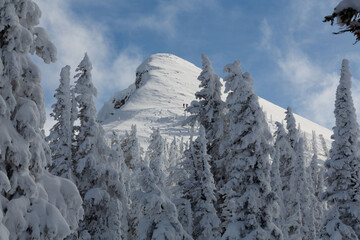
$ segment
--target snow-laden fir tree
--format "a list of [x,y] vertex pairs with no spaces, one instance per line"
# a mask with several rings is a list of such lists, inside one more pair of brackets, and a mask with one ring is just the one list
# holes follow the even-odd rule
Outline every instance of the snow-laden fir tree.
[[55,175],[67,178],[72,180],[72,146],[73,122],[71,122],[71,104],[70,81],[70,66],[66,66],[62,68],[60,75],[60,84],[56,91],[54,96],[58,102],[52,105],[53,112],[49,115],[53,117],[56,122],[54,126],[50,130],[50,134],[47,138],[50,148],[52,152],[52,156],[53,162],[51,168],[51,172]]
[[352,227],[345,224],[343,222],[340,218],[338,210],[335,206],[334,208],[332,208],[328,211],[327,216],[324,222],[324,227],[323,232],[320,233],[321,238],[320,239],[343,240],[357,240],[359,239]]
[[0,50],[0,141],[0,180],[1,184],[0,235],[1,239],[62,239],[76,230],[83,211],[81,206],[82,201],[75,185],[66,179],[54,176],[49,173],[47,168],[51,163],[50,149],[44,138],[42,131],[45,121],[44,93],[40,84],[41,80],[41,73],[39,69],[31,59],[29,53],[38,55],[46,63],[54,62],[56,58],[56,48],[51,42],[44,28],[38,27],[41,12],[37,4],[30,0],[5,0],[0,2],[0,13],[1,17],[0,26],[1,45]]
[[158,182],[156,183],[158,187],[159,187],[163,190],[165,190],[166,183],[167,178],[165,162],[166,164],[167,160],[165,149],[165,142],[160,133],[160,129],[155,129],[154,127],[153,132],[150,136],[150,143],[147,150],[147,154],[149,161],[150,167],[153,173],[157,178]]
[[194,226],[193,223],[193,212],[192,212],[190,200],[181,196],[179,197],[173,197],[172,201],[175,205],[178,213],[178,219],[181,224],[186,232],[187,234],[192,235]]
[[[330,158],[324,163],[327,170],[326,174],[327,184],[327,188],[324,196],[330,206],[330,210],[326,220],[324,228],[321,235],[323,239],[333,239],[341,233],[341,239],[348,239],[353,231],[359,239],[360,235],[360,172],[359,139],[360,134],[351,92],[351,75],[348,60],[344,59],[342,63],[340,82],[336,91],[335,110],[334,110],[336,122],[333,132],[332,138],[333,140],[330,152]],[[334,221],[338,223],[334,227]],[[338,230],[341,226],[344,230]]]
[[200,125],[200,136],[194,141],[190,143],[190,147],[186,154],[189,161],[191,161],[193,169],[189,172],[194,176],[190,176],[191,182],[186,196],[190,201],[192,208],[194,223],[198,223],[193,228],[193,234],[194,239],[204,240],[207,239],[220,239],[220,221],[217,215],[214,205],[216,199],[214,194],[215,188],[213,176],[209,164],[210,156],[207,154],[205,132],[204,128]]
[[133,239],[142,240],[188,240],[192,239],[190,235],[186,233],[178,219],[178,214],[175,206],[161,188],[156,185],[159,181],[157,176],[153,174],[152,170],[144,164],[141,168],[140,180],[141,190],[134,193],[134,199],[141,204],[140,205],[141,215],[136,226],[136,233]]
[[[296,159],[293,170],[291,174],[289,185],[290,193],[286,207],[287,214],[286,223],[287,230],[289,239],[315,240],[316,234],[314,212],[314,196],[309,189],[305,165],[304,146],[303,138],[301,136],[295,146],[296,155]],[[292,236],[292,226],[287,224],[291,222],[290,220],[293,216],[298,214],[298,212],[293,212],[293,210],[297,210],[300,205],[301,216],[301,220],[300,229],[301,237],[297,236]],[[300,197],[295,197],[298,193]]]
[[312,147],[311,143],[308,139],[307,134],[305,132],[301,132],[300,136],[303,138],[304,151],[305,163],[306,166],[309,165],[312,160]]
[[214,163],[221,159],[221,153],[220,145],[223,134],[223,111],[225,105],[221,98],[221,89],[222,85],[219,77],[215,72],[208,57],[204,54],[201,55],[202,61],[202,71],[198,78],[200,82],[200,91],[196,92],[195,97],[199,100],[194,100],[186,110],[191,114],[186,121],[187,122],[194,126],[195,122],[197,121],[204,127],[207,141],[207,152],[211,155],[214,162],[210,162],[213,171],[217,179],[222,179],[221,172],[222,168],[220,163]]
[[[136,128],[134,125],[132,128],[132,133],[127,135],[125,139],[129,140],[125,146],[122,142],[122,148],[127,150],[128,156],[128,162],[133,162],[134,171],[132,172],[130,186],[132,192],[130,198],[131,198],[130,223],[130,234],[131,238],[135,238],[139,234],[137,229],[139,224],[140,219],[144,217],[144,213],[141,209],[141,204],[138,197],[136,193],[139,192],[140,188],[138,180],[142,177],[142,171],[140,171],[140,166],[145,166],[145,162],[149,162],[150,168],[152,173],[157,178],[155,178],[157,182],[154,183],[161,191],[169,197],[170,193],[166,186],[168,182],[167,177],[165,163],[167,162],[167,158],[165,150],[165,142],[160,133],[159,129],[154,128],[152,133],[150,136],[150,143],[148,147],[144,161],[140,159],[136,159],[137,155],[140,158],[138,140],[136,136]],[[127,158],[125,154],[125,162]]]
[[[275,143],[275,151],[274,162],[279,161],[279,169],[281,184],[282,193],[280,193],[280,204],[282,203],[284,207],[280,207],[280,221],[275,221],[281,224],[281,228],[283,232],[284,239],[289,239],[289,229],[291,229],[290,235],[300,232],[301,216],[300,207],[294,208],[290,201],[293,197],[297,198],[290,187],[291,176],[293,172],[294,168],[294,164],[296,160],[296,155],[294,150],[291,146],[288,140],[288,136],[282,124],[276,121],[277,129],[274,136],[276,136]],[[289,211],[298,211],[297,215],[293,213],[289,216]],[[278,188],[275,186],[278,181],[274,182],[273,181],[274,191]],[[276,179],[276,175],[272,177]],[[297,126],[294,123],[293,126]],[[292,216],[290,220],[290,216]]]
[[174,168],[176,165],[180,160],[182,156],[182,153],[180,152],[176,137],[174,135],[173,141],[171,143],[169,147],[168,154],[168,162],[169,168]]
[[71,95],[71,114],[70,123],[72,127],[72,140],[73,144],[72,149],[72,154],[74,157],[76,148],[74,145],[76,136],[78,133],[78,126],[75,126],[74,124],[78,117],[78,113],[77,104],[75,93],[75,89],[73,86],[70,91]]
[[313,130],[312,135],[312,146],[313,154],[312,159],[308,168],[308,177],[309,181],[308,185],[311,192],[314,195],[313,200],[315,223],[316,231],[319,232],[322,226],[324,216],[325,208],[325,202],[321,198],[322,193],[323,195],[324,190],[323,173],[324,175],[323,167],[320,163],[318,156],[317,143],[317,137],[315,132]]
[[[274,148],[274,153],[273,160],[271,166],[271,185],[272,191],[276,192],[277,198],[276,203],[277,203],[275,211],[276,215],[273,216],[275,222],[278,227],[282,229],[284,217],[284,212],[285,208],[283,200],[283,187],[284,185],[281,178],[282,176],[280,173],[280,164],[285,163],[285,165],[287,160],[286,156],[287,152],[290,148],[286,139],[286,134],[282,124],[278,122],[275,122],[277,129],[274,134],[275,139]],[[287,236],[283,232],[284,237]],[[284,165],[281,166],[284,167]],[[284,170],[284,168],[281,169]]]
[[294,116],[290,107],[288,106],[285,119],[287,124],[286,127],[288,131],[286,138],[288,142],[288,148],[287,152],[288,158],[286,162],[287,168],[285,180],[289,182],[283,182],[284,185],[283,190],[283,195],[285,211],[283,230],[285,236],[289,239],[315,239],[316,233],[314,226],[315,221],[313,211],[314,196],[311,192],[308,185],[308,178],[305,166],[305,161],[304,141],[299,132],[298,128],[296,128],[296,122]]
[[288,106],[286,113],[285,121],[286,119],[286,128],[288,132],[287,135],[287,137],[291,147],[294,149],[297,143],[300,136],[299,133],[299,129],[296,128],[296,122],[291,108],[289,107]]
[[321,134],[320,133],[319,137],[323,151],[326,158],[330,157],[329,156],[329,151],[325,140],[323,135]]
[[141,163],[141,150],[139,142],[138,142],[136,125],[132,125],[130,133],[129,134],[126,130],[125,135],[121,142],[121,147],[123,151],[125,159],[125,163],[129,169],[133,170],[135,169],[137,165]]
[[118,174],[119,181],[120,183],[119,187],[121,187],[120,191],[122,193],[120,197],[121,205],[119,208],[121,213],[119,217],[121,223],[120,227],[121,229],[120,233],[121,233],[120,239],[129,239],[128,232],[129,234],[129,225],[128,221],[129,213],[129,194],[130,188],[128,183],[130,179],[129,170],[125,163],[125,161],[121,147],[121,143],[119,137],[115,131],[112,132],[110,147],[111,145],[111,149],[109,159],[109,164],[115,169]]
[[226,148],[229,152],[225,163],[227,175],[224,186],[220,191],[224,195],[223,214],[225,221],[223,226],[225,230],[222,239],[226,240],[233,239],[256,239],[260,240],[278,239],[282,239],[282,235],[281,231],[274,223],[272,217],[276,197],[275,193],[271,191],[270,180],[270,155],[273,151],[270,142],[272,137],[259,104],[257,95],[253,91],[253,79],[249,73],[243,74],[240,67],[240,61],[236,61],[232,64],[225,65],[224,71],[229,73],[224,80],[226,83],[226,91],[228,94],[226,102],[229,109],[229,131],[230,135],[226,143]]
[[[175,199],[180,196],[178,195],[177,195],[178,191],[175,190],[177,193],[173,191],[176,187],[175,187],[178,183],[179,180],[179,172],[183,172],[183,169],[179,169],[179,165],[184,157],[184,153],[180,151],[178,143],[176,138],[174,135],[174,138],[169,147],[168,154],[168,166],[167,171],[168,175],[167,182],[166,184],[170,191],[172,195],[171,198],[175,198]],[[183,175],[184,174],[180,174],[182,177]]]
[[[194,163],[191,157],[190,150],[184,147],[183,141],[181,141],[180,146],[184,152],[183,156],[177,164],[172,168],[170,174],[168,178],[168,185],[170,188],[171,195],[172,200],[176,207],[178,212],[178,218],[184,229],[191,236],[193,232],[193,214],[191,206],[192,192],[193,187],[195,182],[194,179]],[[192,142],[192,136],[191,139]]]
[[105,143],[104,136],[104,131],[101,126],[96,121],[96,111],[93,99],[96,95],[97,91],[93,84],[91,75],[92,65],[87,54],[86,54],[76,70],[75,91],[79,109],[79,113],[78,117],[80,122],[79,132],[76,138],[77,149],[74,161],[75,165],[74,167],[75,181],[83,198],[85,214],[78,230],[78,235],[73,238],[88,239],[120,239],[121,234],[121,200],[123,187],[120,182],[118,173],[110,164],[108,160],[109,148]]

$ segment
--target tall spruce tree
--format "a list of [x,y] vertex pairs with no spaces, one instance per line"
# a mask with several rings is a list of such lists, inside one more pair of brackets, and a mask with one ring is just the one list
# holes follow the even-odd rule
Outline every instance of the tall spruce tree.
[[66,66],[61,70],[60,77],[60,84],[56,91],[54,96],[58,101],[52,105],[53,111],[50,115],[53,117],[56,122],[54,126],[50,130],[50,134],[47,139],[50,142],[49,145],[52,152],[52,156],[53,162],[51,168],[51,172],[55,175],[64,177],[72,180],[72,143],[73,123],[71,120],[71,103],[70,80],[70,66]]
[[147,154],[147,155],[149,159],[150,168],[152,169],[153,173],[157,178],[158,182],[156,183],[158,187],[159,187],[163,190],[165,190],[166,182],[167,179],[166,170],[165,164],[167,161],[165,150],[165,142],[161,135],[160,134],[160,130],[158,129],[153,129],[153,132],[150,137],[150,143],[148,147]]
[[286,237],[289,239],[315,239],[316,233],[314,226],[313,201],[314,200],[308,185],[307,175],[305,165],[305,160],[304,141],[296,127],[296,122],[292,110],[288,106],[285,119],[287,124],[286,127],[288,131],[287,135],[288,147],[287,153],[289,157],[287,163],[288,167],[287,174],[289,178],[285,178],[289,181],[284,183],[283,195],[284,199],[285,211],[284,225],[283,227]]
[[286,124],[286,128],[288,132],[287,135],[287,137],[291,147],[294,149],[295,149],[295,145],[296,145],[298,141],[300,136],[299,131],[296,127],[296,122],[291,108],[289,107],[288,106],[286,113],[285,111],[286,116],[285,118]]
[[[315,240],[316,234],[314,212],[314,197],[311,192],[308,183],[308,177],[306,173],[305,162],[304,146],[304,142],[301,136],[295,146],[296,156],[296,160],[294,164],[294,168],[290,180],[290,185],[291,193],[290,200],[288,203],[288,213],[291,219],[291,210],[300,205],[301,217],[301,226],[300,230],[301,234],[301,237],[291,238],[290,233],[288,238],[292,239]],[[292,199],[291,195],[292,196],[296,195],[296,193],[299,193],[299,197],[296,199]],[[290,207],[293,205],[295,207]]]
[[[333,129],[334,133],[332,136],[333,141],[330,153],[330,158],[325,162],[327,185],[325,196],[330,208],[322,234],[322,239],[334,239],[334,237],[340,235],[339,239],[350,239],[349,236],[354,232],[358,239],[360,236],[360,171],[359,140],[360,134],[351,92],[351,75],[348,60],[344,59],[342,63],[340,82],[336,91],[335,110],[334,109],[336,123]],[[333,225],[335,220],[337,223],[336,227]]]
[[282,239],[282,234],[280,229],[276,227],[272,219],[272,212],[276,197],[275,193],[271,191],[270,180],[270,159],[269,157],[273,150],[270,141],[272,137],[259,104],[257,95],[253,91],[253,79],[249,73],[242,74],[239,61],[236,61],[232,64],[225,65],[224,71],[229,73],[224,80],[226,83],[226,91],[228,94],[226,102],[229,109],[229,132],[231,133],[226,143],[229,153],[226,160],[227,177],[224,186],[221,191],[225,198],[223,206],[224,227],[225,231],[222,237],[223,240],[234,239]]
[[201,90],[195,93],[195,97],[199,100],[194,100],[186,110],[192,114],[186,120],[193,126],[197,120],[205,129],[207,144],[207,153],[211,155],[212,159],[210,163],[213,171],[217,179],[222,179],[222,169],[221,165],[218,161],[221,157],[221,151],[220,144],[223,137],[223,113],[225,105],[221,98],[221,89],[222,85],[219,77],[215,72],[208,57],[204,54],[201,55],[203,69],[197,80],[201,82],[199,86]]
[[329,152],[324,136],[321,134],[320,133],[319,137],[321,144],[323,152],[326,158],[330,157],[329,156]]
[[129,134],[126,130],[125,135],[121,142],[121,147],[123,151],[125,159],[126,164],[129,169],[134,170],[137,166],[137,165],[141,163],[141,150],[140,145],[138,141],[137,134],[137,130],[136,125],[131,125],[131,129]]
[[168,153],[168,162],[169,168],[174,168],[176,165],[180,160],[182,156],[182,154],[179,149],[179,146],[178,146],[176,137],[174,136],[173,140],[170,145]]
[[[128,222],[129,214],[129,190],[130,192],[129,185],[130,176],[129,174],[129,170],[126,165],[123,153],[121,147],[121,143],[117,133],[113,131],[110,144],[111,148],[109,159],[109,163],[112,167],[117,173],[114,177],[118,178],[119,184],[121,194],[120,197],[121,205],[119,205],[119,210],[121,214],[119,216],[120,228],[120,239],[129,239],[129,220]],[[118,220],[114,217],[115,222]]]
[[[176,207],[178,212],[178,218],[184,229],[189,235],[192,235],[194,226],[193,225],[193,215],[192,206],[191,202],[194,196],[193,193],[195,182],[194,176],[195,176],[194,172],[195,170],[194,163],[190,149],[186,149],[184,152],[184,155],[180,162],[174,167],[170,175],[168,180],[172,195],[172,200]],[[191,141],[192,143],[192,136]]]
[[194,222],[199,224],[194,225],[192,234],[194,238],[200,240],[211,239],[215,240],[220,238],[220,221],[217,215],[214,205],[216,201],[215,194],[214,195],[215,188],[213,176],[209,164],[210,156],[207,154],[205,132],[204,128],[200,125],[200,136],[195,141],[191,142],[190,147],[187,154],[190,161],[192,161],[193,170],[190,172],[194,175],[189,177],[192,179],[191,190],[187,195],[190,201],[194,218]]
[[[283,194],[283,186],[285,187],[282,181],[282,175],[280,172],[280,166],[284,167],[288,158],[286,158],[287,150],[290,149],[285,147],[289,145],[286,139],[286,134],[282,124],[278,122],[275,122],[277,129],[274,134],[275,140],[274,146],[275,150],[271,167],[271,187],[273,191],[277,194],[277,215],[274,215],[274,220],[277,226],[281,229],[283,228],[283,225],[285,210]],[[285,239],[286,234],[283,233]],[[284,170],[284,168],[281,169]]]
[[1,239],[62,239],[76,230],[83,211],[81,205],[82,201],[75,185],[66,179],[54,176],[49,173],[47,168],[51,163],[50,149],[44,138],[42,131],[45,121],[44,93],[41,84],[41,73],[39,69],[30,57],[29,53],[38,55],[45,63],[55,62],[56,58],[56,48],[51,42],[44,28],[38,27],[41,12],[37,4],[30,0],[5,0],[0,2],[0,36],[1,40],[0,53],[0,130],[1,134],[0,141],[0,179],[1,185],[0,202],[0,233]]
[[308,178],[309,180],[309,187],[313,196],[313,200],[315,223],[316,230],[318,233],[321,229],[323,222],[324,215],[325,209],[325,202],[321,198],[322,193],[323,195],[324,190],[323,173],[324,175],[323,166],[320,165],[320,161],[318,157],[317,142],[317,137],[315,132],[313,130],[312,135],[312,146],[313,154],[312,159],[308,168],[309,170]]
[[75,126],[74,124],[78,117],[78,113],[77,104],[75,93],[75,89],[73,86],[70,91],[71,93],[71,114],[70,123],[72,127],[72,156],[74,156],[76,150],[75,139],[78,133],[78,126]]
[[141,191],[136,191],[134,194],[134,199],[140,203],[140,208],[141,214],[139,218],[138,223],[136,226],[136,233],[133,239],[144,240],[164,240],[168,239],[179,240],[188,240],[192,239],[183,228],[178,219],[178,214],[175,206],[161,188],[156,185],[161,180],[155,175],[154,175],[151,169],[144,164],[141,168],[140,180]]
[[80,239],[120,239],[121,234],[121,202],[123,186],[119,180],[118,172],[112,168],[108,160],[109,149],[104,140],[104,131],[101,126],[96,121],[96,111],[93,99],[96,95],[97,91],[93,84],[91,75],[92,65],[87,54],[85,56],[77,68],[75,91],[79,109],[79,113],[78,117],[80,121],[79,132],[76,138],[77,149],[74,163],[75,181],[84,200],[84,205],[85,215],[79,226],[78,233],[74,238],[80,237]]

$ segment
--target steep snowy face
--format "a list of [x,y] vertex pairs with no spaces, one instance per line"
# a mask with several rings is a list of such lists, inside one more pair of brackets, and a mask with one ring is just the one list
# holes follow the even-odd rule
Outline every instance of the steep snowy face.
[[159,128],[162,135],[166,138],[172,140],[174,135],[180,137],[189,137],[191,133],[190,127],[182,127],[182,122],[185,118],[184,108],[194,99],[194,95],[198,88],[199,82],[196,80],[201,71],[198,67],[180,58],[170,54],[156,54],[151,56],[146,60],[137,68],[135,84],[117,94],[104,104],[98,115],[98,119],[104,126],[105,131],[110,134],[111,130],[118,131],[120,135],[124,134],[125,130],[130,130],[133,124],[137,124],[137,131],[141,146],[148,145],[147,140],[152,132],[152,128]]
[[[121,135],[130,130],[133,124],[137,124],[137,131],[140,143],[145,148],[148,144],[148,138],[152,132],[152,128],[159,128],[161,135],[171,143],[173,136],[180,137],[184,137],[185,142],[191,136],[192,132],[190,127],[182,126],[182,122],[186,118],[185,107],[195,98],[195,94],[199,89],[200,81],[196,80],[202,70],[189,62],[171,54],[155,54],[146,59],[137,69],[134,83],[129,88],[119,92],[107,102],[103,106],[98,115],[98,119],[103,125],[109,137],[113,129]],[[263,109],[272,132],[276,130],[275,121],[283,122],[286,110],[263,99],[259,98],[259,102]],[[298,115],[294,114],[297,123],[300,124],[301,129],[306,135],[307,139],[311,140],[312,131],[315,131],[317,135],[322,134],[327,142],[328,147],[330,147],[330,141],[331,131]],[[323,149],[321,145],[321,141],[319,138],[319,150]]]

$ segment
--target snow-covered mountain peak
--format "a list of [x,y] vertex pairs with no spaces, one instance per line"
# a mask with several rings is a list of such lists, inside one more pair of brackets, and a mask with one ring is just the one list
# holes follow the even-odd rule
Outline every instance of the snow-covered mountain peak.
[[[143,146],[147,146],[147,140],[151,133],[153,128],[159,128],[162,135],[170,141],[174,136],[188,138],[192,133],[191,128],[182,126],[182,123],[186,116],[184,111],[186,104],[190,104],[195,97],[195,92],[199,90],[200,83],[197,78],[202,70],[189,62],[174,55],[161,53],[153,55],[144,61],[137,69],[135,83],[128,88],[117,93],[109,101],[105,103],[99,113],[98,118],[109,135],[112,130],[118,131],[120,135],[124,134],[126,130],[130,130],[132,124],[137,124],[138,134],[140,142]],[[266,115],[271,130],[275,131],[275,121],[283,122],[286,110],[263,99],[259,98],[260,103]],[[302,131],[306,133],[306,138],[311,139],[312,131],[323,135],[329,146],[331,131],[302,117],[295,114],[296,121],[300,124]]]
[[159,127],[161,132],[165,137],[169,137],[173,135],[179,136],[190,136],[189,128],[180,125],[185,116],[184,105],[189,104],[194,99],[194,95],[198,88],[199,82],[196,77],[200,74],[201,70],[193,64],[174,55],[168,54],[154,54],[147,59],[137,68],[135,83],[128,88],[119,92],[107,102],[103,106],[99,113],[98,118],[102,123],[107,131],[115,130],[121,134],[130,129],[132,124],[136,124],[138,129],[138,135],[142,144],[146,144],[146,139],[149,137],[153,127]]

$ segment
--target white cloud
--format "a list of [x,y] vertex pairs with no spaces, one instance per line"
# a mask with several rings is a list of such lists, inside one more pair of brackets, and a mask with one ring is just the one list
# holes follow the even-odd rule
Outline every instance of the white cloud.
[[[283,41],[279,42],[272,38],[275,34],[265,19],[260,29],[263,35],[261,45],[262,49],[266,51],[277,64],[279,73],[281,77],[278,83],[284,87],[283,91],[286,91],[289,98],[289,105],[294,108],[297,113],[318,123],[329,128],[333,128],[335,121],[333,112],[336,90],[340,76],[341,61],[344,56],[349,59],[352,66],[356,66],[360,64],[360,59],[357,54],[349,53],[344,53],[343,56],[335,56],[326,63],[316,62],[302,49],[303,45],[296,42],[291,38],[291,34],[287,35],[283,34]],[[360,114],[360,85],[357,79],[353,78],[353,87],[352,89],[355,107]],[[357,68],[353,68],[351,72],[356,72]]]
[[[69,64],[72,68],[72,74],[75,75],[75,69],[84,56],[84,53],[87,52],[93,64],[93,80],[95,85],[98,89],[98,98],[95,100],[98,108],[101,107],[103,102],[109,98],[116,91],[123,89],[132,83],[135,79],[135,72],[136,68],[141,62],[143,58],[140,49],[134,46],[129,46],[123,49],[118,53],[112,49],[113,44],[108,36],[108,27],[87,19],[81,19],[73,14],[69,5],[70,0],[38,0],[37,2],[42,12],[42,16],[40,24],[47,30],[58,51],[58,61],[54,64],[46,65],[39,60],[35,60],[41,69],[43,77],[42,85],[45,91],[49,95],[53,94],[59,83],[59,77],[60,69],[64,66]],[[47,98],[46,106],[48,111],[51,104]],[[51,119],[48,117],[47,127],[51,126]]]
[[119,19],[118,24],[123,27],[129,28],[136,29],[142,28],[152,30],[162,34],[166,34],[168,37],[172,38],[176,36],[176,29],[177,27],[179,14],[186,13],[205,8],[215,9],[218,5],[217,0],[184,0],[180,1],[174,0],[169,1],[160,1],[155,10],[152,14],[145,15],[141,14],[137,15],[133,18],[129,19]]
[[267,50],[267,51],[271,51],[271,43],[272,34],[273,34],[272,30],[269,25],[267,20],[265,19],[264,19],[261,24],[260,28],[262,35],[261,44],[260,42],[260,47],[261,47]]
[[289,104],[299,114],[325,126],[329,127],[333,125],[333,108],[336,88],[338,80],[338,73],[329,73],[322,69],[318,64],[314,63],[308,55],[301,49],[301,45],[292,40],[291,33],[282,34],[282,41],[277,41],[272,36],[279,33],[274,33],[268,22],[264,19],[260,29],[263,36],[260,44],[261,48],[266,51],[277,65],[280,77],[278,84],[283,86],[284,90],[289,98]]
[[290,21],[290,25],[293,31],[299,31],[299,28],[307,28],[315,23],[312,21],[317,18],[317,22],[323,20],[324,16],[331,14],[333,9],[337,4],[338,0],[315,1],[313,0],[293,0],[289,1],[290,7],[289,11]]
[[315,121],[322,125],[329,127],[333,125],[333,110],[335,95],[335,90],[338,83],[339,76],[336,72],[328,73],[319,66],[310,60],[308,56],[299,49],[285,51],[285,57],[277,59],[277,63],[281,71],[283,78],[287,80],[285,84],[288,95],[292,97],[292,103],[296,106],[294,106],[298,111],[298,113]]

